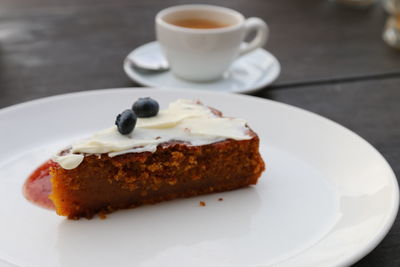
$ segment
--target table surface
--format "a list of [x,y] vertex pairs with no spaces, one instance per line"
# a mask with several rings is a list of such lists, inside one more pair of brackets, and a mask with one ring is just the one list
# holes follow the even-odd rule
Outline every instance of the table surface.
[[[271,37],[265,48],[274,54],[282,64],[282,73],[273,85],[254,95],[287,103],[318,113],[339,123],[359,134],[379,150],[400,178],[400,51],[388,47],[381,39],[382,31],[387,16],[379,3],[369,8],[349,8],[327,0],[293,0],[279,1],[251,0],[209,0],[201,2],[226,6],[239,10],[247,17],[254,16],[262,18],[269,23]],[[67,1],[47,0],[1,0],[0,5],[0,108],[33,99],[64,93],[102,88],[129,87],[138,86],[126,77],[121,68],[122,60],[130,50],[146,42],[154,40],[153,19],[158,10],[170,6],[194,1],[154,0],[150,1],[114,0],[71,0]],[[398,216],[392,229],[378,247],[353,266],[400,266],[400,222]]]

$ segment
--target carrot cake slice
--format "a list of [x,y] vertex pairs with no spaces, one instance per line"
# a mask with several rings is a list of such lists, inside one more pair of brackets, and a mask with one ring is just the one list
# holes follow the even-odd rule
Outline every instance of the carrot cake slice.
[[53,164],[50,170],[52,187],[50,197],[58,214],[73,219],[83,217],[90,218],[97,213],[104,214],[120,209],[136,207],[145,204],[153,204],[158,202],[216,192],[231,190],[255,184],[265,168],[259,152],[259,138],[242,119],[225,117],[218,111],[204,105],[198,101],[181,99],[171,103],[167,109],[158,111],[158,103],[147,97],[136,102],[132,108],[118,115],[115,126],[98,132],[86,139],[78,141],[55,155],[52,160],[58,164]]

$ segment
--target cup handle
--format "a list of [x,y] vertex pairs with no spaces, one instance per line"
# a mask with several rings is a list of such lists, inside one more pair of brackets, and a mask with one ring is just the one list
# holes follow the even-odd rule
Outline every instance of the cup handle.
[[254,31],[256,31],[256,35],[253,40],[248,43],[243,43],[239,51],[239,56],[241,56],[250,52],[258,48],[263,46],[266,42],[268,38],[269,33],[269,29],[267,25],[262,19],[254,17],[253,17],[246,19],[244,27],[245,27],[245,36]]

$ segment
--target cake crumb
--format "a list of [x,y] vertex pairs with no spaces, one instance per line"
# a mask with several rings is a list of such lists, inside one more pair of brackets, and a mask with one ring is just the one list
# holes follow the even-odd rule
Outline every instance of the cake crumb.
[[218,198],[218,201],[223,201],[223,198]]
[[107,218],[106,214],[104,213],[99,213],[98,215],[101,220],[103,220]]
[[206,206],[206,203],[204,201],[200,201],[199,204],[199,206],[203,206],[202,207]]

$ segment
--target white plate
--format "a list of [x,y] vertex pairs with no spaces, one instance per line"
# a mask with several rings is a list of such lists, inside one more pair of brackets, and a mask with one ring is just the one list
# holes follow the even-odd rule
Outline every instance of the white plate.
[[[248,93],[253,93],[269,85],[276,80],[280,73],[280,65],[277,59],[270,53],[263,49],[258,49],[253,52],[239,58],[234,62],[228,71],[224,74],[223,78],[217,81],[200,83],[186,81],[178,78],[169,71],[156,73],[152,72],[145,72],[132,68],[131,64],[126,59],[123,66],[125,73],[134,81],[142,85],[152,87],[165,88],[188,89],[209,90],[221,92]],[[156,42],[150,42],[132,51],[127,57],[131,57],[134,55],[146,58],[150,62],[162,57],[160,45]]]
[[[248,96],[194,91],[170,91],[139,89],[112,89],[62,95],[25,103],[0,110],[0,136],[2,152],[0,156],[0,263],[19,266],[252,266],[334,266],[351,264],[369,252],[382,240],[394,221],[398,207],[398,185],[392,170],[384,159],[372,146],[355,134],[339,125],[312,113],[280,103]],[[77,138],[113,124],[115,115],[132,104],[136,98],[150,96],[158,100],[163,107],[177,98],[198,98],[207,104],[222,110],[227,115],[245,118],[261,138],[261,151],[268,167],[257,186],[236,191],[167,202],[113,213],[106,219],[70,221],[58,216],[54,212],[37,207],[26,201],[20,191],[26,177],[55,151]],[[198,201],[206,201],[206,207],[200,207]],[[218,201],[221,196],[225,201]]]

